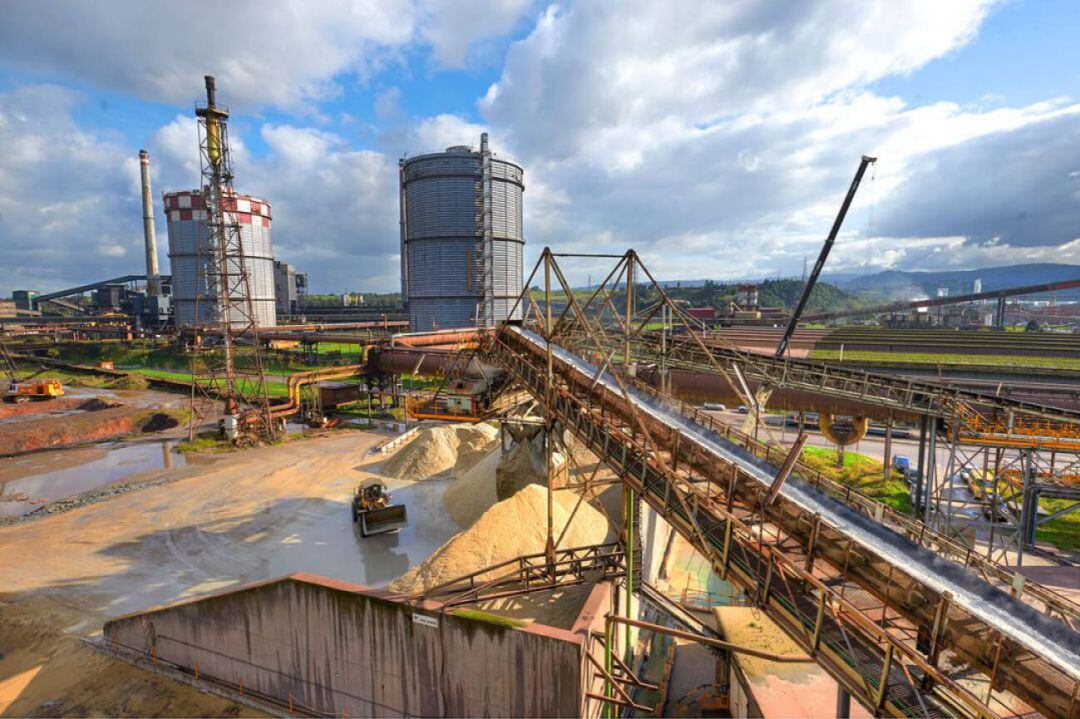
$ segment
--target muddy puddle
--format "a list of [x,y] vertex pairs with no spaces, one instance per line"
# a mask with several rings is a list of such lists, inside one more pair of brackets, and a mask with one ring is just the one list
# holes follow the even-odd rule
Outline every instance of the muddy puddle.
[[108,443],[89,448],[37,452],[23,456],[0,459],[0,515],[15,516],[26,514],[52,501],[72,496],[125,478],[136,473],[185,465],[186,458],[171,451],[176,441],[164,441],[132,444]]

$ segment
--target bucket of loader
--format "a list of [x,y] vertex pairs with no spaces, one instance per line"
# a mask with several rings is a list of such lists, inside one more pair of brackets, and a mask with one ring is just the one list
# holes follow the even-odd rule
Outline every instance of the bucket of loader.
[[408,526],[406,505],[390,505],[385,507],[368,509],[359,513],[359,519],[361,534],[365,537],[377,534],[392,532]]

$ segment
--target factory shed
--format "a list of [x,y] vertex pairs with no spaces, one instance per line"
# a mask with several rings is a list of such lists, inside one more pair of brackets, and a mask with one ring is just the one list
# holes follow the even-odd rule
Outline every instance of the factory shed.
[[160,673],[262,708],[288,708],[290,714],[353,716],[582,716],[586,708],[586,683],[593,681],[584,656],[590,633],[601,627],[612,596],[609,583],[596,583],[571,629],[507,620],[480,612],[442,611],[444,605],[431,601],[408,602],[401,595],[299,573],[176,604],[122,617],[106,622],[100,649]]

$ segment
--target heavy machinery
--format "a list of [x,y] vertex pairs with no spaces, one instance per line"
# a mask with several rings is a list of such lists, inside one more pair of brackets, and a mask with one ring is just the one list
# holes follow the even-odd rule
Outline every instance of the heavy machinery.
[[384,484],[376,479],[368,479],[357,488],[352,503],[352,511],[353,521],[359,524],[361,535],[365,537],[399,530],[408,526],[406,505],[391,505],[391,497]]
[[4,395],[4,402],[25,402],[31,400],[47,400],[62,396],[64,392],[60,380],[53,378],[36,378],[46,369],[43,367],[33,374],[21,380],[17,378],[17,369],[14,359],[0,338],[0,354],[2,354],[3,368],[7,381],[7,385]]

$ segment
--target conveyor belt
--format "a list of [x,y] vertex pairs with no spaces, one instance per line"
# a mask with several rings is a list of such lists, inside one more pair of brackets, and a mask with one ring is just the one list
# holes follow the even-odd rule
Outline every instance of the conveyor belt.
[[[793,476],[783,487],[781,497],[800,508],[809,516],[819,515],[823,525],[845,536],[868,553],[939,594],[950,593],[954,604],[980,623],[1032,652],[1037,661],[1045,662],[1074,681],[1080,681],[1080,635],[969,573],[961,566],[940,558],[888,528],[874,522]],[[765,486],[770,485],[777,469],[715,433],[661,404],[656,399],[628,387],[627,394],[634,407],[715,458],[721,465],[734,465],[745,475]],[[568,367],[574,383],[601,387],[612,395],[622,397],[622,389],[609,373],[598,373],[597,368],[562,347],[551,348],[560,365]],[[504,329],[529,344],[529,352],[539,356],[546,355],[547,342],[533,331],[509,325]]]

